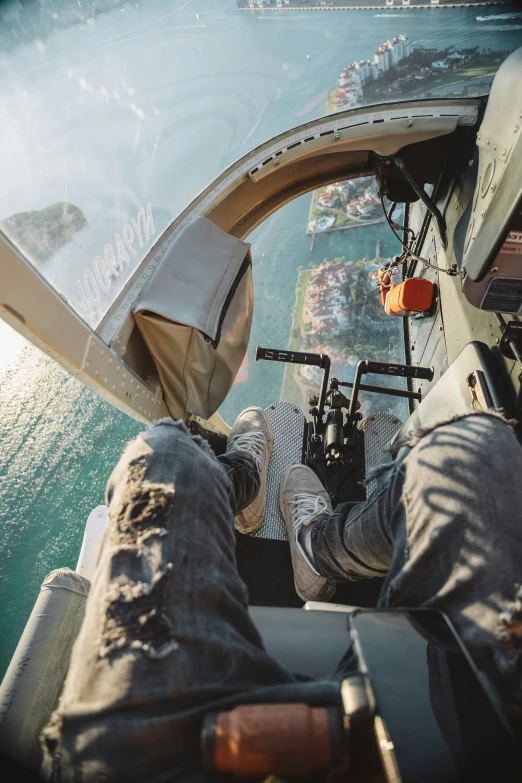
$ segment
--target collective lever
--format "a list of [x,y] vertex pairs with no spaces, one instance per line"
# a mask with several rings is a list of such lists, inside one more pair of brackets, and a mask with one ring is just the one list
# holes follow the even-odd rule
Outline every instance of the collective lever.
[[347,431],[351,433],[355,420],[356,408],[361,379],[363,374],[377,374],[420,379],[431,381],[433,379],[434,371],[432,367],[427,368],[423,367],[397,364],[384,362],[378,362],[367,360],[363,360],[358,362],[353,384],[353,388],[348,415],[347,427]]
[[326,354],[317,354],[267,348],[263,348],[258,346],[256,350],[256,360],[265,360],[289,363],[303,364],[320,367],[323,371],[323,376],[317,409],[311,410],[314,420],[314,431],[318,436],[323,427],[323,417],[330,370],[330,357]]

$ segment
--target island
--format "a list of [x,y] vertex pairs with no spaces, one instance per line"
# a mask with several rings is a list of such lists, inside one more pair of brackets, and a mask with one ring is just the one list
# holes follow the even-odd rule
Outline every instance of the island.
[[0,230],[34,263],[42,263],[47,261],[53,256],[81,230],[87,225],[87,221],[82,211],[76,206],[69,202],[57,202],[38,210],[17,213],[0,220]]
[[[488,91],[497,68],[511,51],[479,50],[478,46],[461,49],[449,46],[444,51],[417,46],[403,33],[379,45],[371,59],[352,62],[340,71],[336,87],[329,90],[325,111],[327,115],[385,101],[426,97],[439,95],[448,97]],[[357,228],[384,220],[376,182],[372,176],[356,180],[334,183],[313,192],[306,232],[312,236],[311,249],[317,234],[339,229]]]
[[[299,269],[289,348],[290,350],[329,354],[331,361],[331,375],[345,381],[353,379],[356,364],[362,358],[386,361],[400,361],[402,321],[385,316],[378,292],[378,270],[386,260],[380,257],[380,246],[377,242],[375,259],[348,260],[344,257],[323,260],[322,264]],[[322,372],[315,366],[286,364],[281,398],[292,402],[306,411],[308,407],[308,397],[319,389]],[[402,402],[387,396],[383,402],[374,395],[363,400],[362,411],[365,416],[375,408],[398,414]]]
[[358,179],[342,182],[336,182],[323,189],[319,189],[313,192],[307,228],[308,234],[338,229],[342,229],[366,226],[380,222],[384,219],[376,181],[374,177],[364,177]]

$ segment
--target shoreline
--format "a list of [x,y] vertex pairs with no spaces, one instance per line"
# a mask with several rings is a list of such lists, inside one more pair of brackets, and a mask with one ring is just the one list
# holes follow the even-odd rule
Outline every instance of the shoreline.
[[315,236],[324,234],[329,233],[335,231],[339,231],[350,230],[356,228],[363,228],[368,226],[375,225],[381,223],[385,221],[385,217],[383,215],[382,217],[375,219],[358,223],[354,221],[353,225],[339,226],[321,230],[315,231],[310,231],[308,230],[305,232],[307,236]]
[[[288,346],[288,350],[302,350],[303,319],[306,293],[309,280],[314,270],[310,268],[300,268],[298,274],[295,291],[295,297]],[[302,383],[296,378],[300,365],[286,364],[281,387],[280,400],[286,400],[299,405],[306,417],[307,413],[307,405],[306,392]],[[299,329],[299,337],[295,336],[296,329]],[[300,399],[296,400],[296,392],[298,392]],[[314,391],[310,386],[308,391]]]

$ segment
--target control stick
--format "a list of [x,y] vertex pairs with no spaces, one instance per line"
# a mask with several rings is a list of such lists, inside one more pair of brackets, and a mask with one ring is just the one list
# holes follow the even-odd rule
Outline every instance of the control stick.
[[323,370],[323,375],[320,393],[317,408],[311,408],[309,412],[313,415],[314,421],[314,435],[319,435],[323,427],[323,419],[325,402],[329,378],[330,368],[330,357],[325,354],[317,354],[265,348],[258,346],[256,350],[256,360],[264,360],[289,363],[304,364],[311,366],[317,366]]

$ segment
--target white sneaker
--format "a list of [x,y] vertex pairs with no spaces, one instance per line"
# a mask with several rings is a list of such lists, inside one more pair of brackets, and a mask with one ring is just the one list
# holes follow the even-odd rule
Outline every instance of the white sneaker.
[[329,495],[320,480],[309,467],[300,464],[288,467],[282,481],[279,498],[280,509],[286,524],[293,566],[295,587],[297,593],[303,601],[327,601],[334,595],[336,587],[334,583],[319,574],[303,546],[300,539],[303,529],[315,522],[320,515],[333,512]]
[[242,533],[252,533],[260,527],[264,520],[266,504],[266,487],[268,463],[273,449],[274,440],[271,422],[264,410],[254,406],[246,409],[239,415],[228,438],[227,453],[235,451],[251,454],[258,469],[260,481],[260,486],[258,494],[252,503],[235,516],[235,528]]

